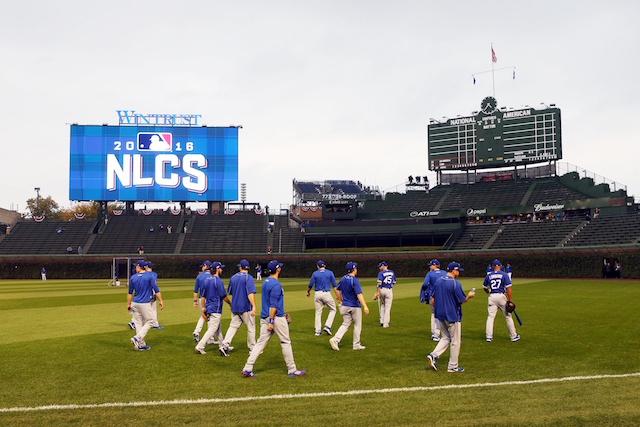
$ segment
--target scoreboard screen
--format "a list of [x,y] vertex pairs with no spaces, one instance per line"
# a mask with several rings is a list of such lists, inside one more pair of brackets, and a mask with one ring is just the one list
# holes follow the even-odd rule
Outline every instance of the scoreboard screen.
[[523,109],[504,111],[498,110],[496,100],[492,97],[487,97],[482,102],[480,111],[474,116],[453,118],[441,123],[431,123],[428,127],[428,157],[430,170],[465,169],[472,169],[534,163],[562,159],[560,110],[556,107],[539,110],[528,107]]
[[238,200],[238,128],[232,127],[115,126],[72,125],[70,132],[70,172],[69,199],[80,201],[226,201]]

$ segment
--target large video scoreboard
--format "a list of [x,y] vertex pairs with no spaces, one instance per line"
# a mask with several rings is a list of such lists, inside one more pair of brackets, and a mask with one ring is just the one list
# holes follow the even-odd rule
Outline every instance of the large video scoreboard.
[[480,111],[474,116],[453,118],[441,123],[431,123],[428,127],[428,158],[430,170],[473,169],[541,162],[562,159],[560,109],[553,107],[542,109],[527,108],[507,111],[499,110],[495,98],[487,97],[482,101]]
[[69,200],[86,201],[229,201],[238,199],[238,127],[174,126],[114,126],[72,125],[70,132],[70,175]]

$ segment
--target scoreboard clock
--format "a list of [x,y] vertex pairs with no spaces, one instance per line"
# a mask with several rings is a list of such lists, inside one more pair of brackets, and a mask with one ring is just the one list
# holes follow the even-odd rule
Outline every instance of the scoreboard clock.
[[556,108],[535,109],[530,107],[509,111],[498,109],[496,98],[489,96],[482,100],[479,112],[473,116],[453,118],[441,123],[431,123],[428,127],[428,158],[430,170],[473,169],[542,162],[562,159],[560,110]]

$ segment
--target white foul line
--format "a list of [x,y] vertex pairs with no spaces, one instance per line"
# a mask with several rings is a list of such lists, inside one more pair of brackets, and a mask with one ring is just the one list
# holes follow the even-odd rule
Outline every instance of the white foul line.
[[[430,391],[452,389],[462,389],[488,387],[550,383],[587,380],[635,377],[640,376],[640,372],[633,373],[584,376],[576,376],[556,378],[547,378],[532,380],[511,381],[487,383],[463,384],[455,384],[435,386],[421,386],[394,388],[326,392],[289,394],[280,394],[264,396],[254,396],[222,398],[181,399],[166,401],[128,402],[116,402],[96,404],[83,404],[49,405],[29,407],[0,408],[0,413],[84,409],[122,407],[133,407],[213,403],[229,403],[254,401],[325,397],[405,392]],[[245,381],[256,381],[251,378]]]

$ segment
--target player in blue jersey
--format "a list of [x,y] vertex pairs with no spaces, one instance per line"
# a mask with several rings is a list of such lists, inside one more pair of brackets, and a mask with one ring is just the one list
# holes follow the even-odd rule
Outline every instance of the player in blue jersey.
[[213,262],[211,266],[211,275],[205,281],[201,288],[201,316],[208,321],[207,327],[207,331],[195,347],[195,351],[201,354],[206,354],[205,350],[205,346],[210,338],[216,335],[219,346],[219,350],[222,356],[230,356],[223,343],[223,338],[220,326],[222,314],[223,302],[231,304],[224,287],[224,284],[220,276],[224,267],[220,262]]
[[493,334],[494,320],[499,308],[505,317],[506,323],[510,337],[513,342],[517,341],[521,338],[517,333],[511,313],[507,312],[506,308],[507,302],[512,300],[512,285],[508,274],[501,270],[501,262],[497,259],[492,262],[493,271],[485,277],[483,285],[485,292],[489,293],[488,302],[488,316],[486,324],[486,341],[490,343],[493,339]]
[[447,275],[447,273],[440,269],[440,263],[437,259],[433,259],[428,264],[430,270],[425,277],[421,290],[420,301],[429,305],[431,316],[431,336],[433,341],[439,341],[441,333],[437,318],[435,317],[434,308],[430,303],[431,296],[434,285],[439,279]]
[[[194,308],[198,308],[200,300],[201,292],[204,281],[211,277],[211,263],[209,260],[205,260],[201,266],[201,271],[196,278],[195,283],[193,294],[193,298]],[[196,343],[199,342],[199,335],[204,325],[205,318],[199,315],[198,321],[195,328],[193,332],[193,339]]]
[[465,303],[476,295],[474,288],[465,296],[460,283],[457,279],[460,273],[464,271],[458,262],[450,262],[447,269],[447,275],[441,278],[436,282],[432,291],[431,302],[434,308],[435,315],[439,322],[442,333],[442,337],[435,348],[428,356],[428,361],[430,366],[433,370],[437,370],[436,361],[446,350],[450,345],[450,356],[448,366],[448,372],[463,372],[465,368],[459,367],[458,362],[461,344],[461,320],[462,316],[461,305]]
[[150,347],[146,345],[144,338],[150,329],[157,324],[157,320],[151,305],[151,297],[155,294],[160,308],[163,309],[163,303],[160,291],[152,275],[145,272],[146,262],[141,260],[135,265],[136,273],[130,278],[127,299],[127,308],[133,315],[135,325],[136,335],[130,339],[136,350],[148,350]]
[[[158,321],[157,320],[157,316],[156,297],[154,293],[151,298],[151,305],[156,317],[156,322],[157,324],[153,326],[153,329],[164,329],[164,327],[160,325]],[[151,261],[147,261],[146,264],[145,268],[145,272],[149,274],[153,277],[153,279],[157,284],[157,279],[158,275],[152,270],[153,268],[153,264]]]
[[323,329],[330,337],[332,334],[331,329],[336,313],[336,305],[331,293],[331,286],[335,289],[336,285],[335,277],[332,271],[327,269],[325,264],[321,259],[317,263],[317,269],[312,275],[308,285],[307,298],[309,298],[311,290],[315,286],[314,298],[315,310],[315,336],[321,336],[321,318],[324,305],[328,307],[329,313]]
[[380,299],[380,325],[384,328],[389,328],[390,314],[393,298],[393,292],[392,290],[393,286],[396,282],[396,277],[394,272],[388,268],[388,264],[383,261],[378,264],[379,272],[377,279],[377,290],[373,297],[373,300]]
[[333,338],[329,339],[331,347],[335,350],[339,352],[339,343],[346,332],[352,323],[354,324],[353,337],[353,350],[364,350],[365,346],[361,345],[360,338],[362,327],[362,313],[361,306],[364,307],[365,316],[369,314],[369,309],[363,297],[360,282],[356,277],[357,273],[357,264],[349,261],[346,265],[347,274],[343,276],[335,289],[337,298],[340,305],[340,312],[343,318],[343,322]]
[[505,271],[508,275],[510,280],[512,279],[512,269],[510,264],[508,263],[507,262]]
[[304,376],[307,372],[304,370],[298,370],[295,364],[289,333],[288,323],[285,317],[284,306],[284,292],[282,286],[278,280],[283,264],[275,260],[268,262],[267,269],[270,276],[262,283],[262,296],[261,325],[260,336],[254,348],[251,352],[242,371],[242,375],[249,378],[255,378],[256,374],[252,371],[255,363],[273,335],[275,333],[280,341],[282,352],[287,368],[289,377]]
[[254,279],[249,273],[250,263],[244,259],[237,265],[239,272],[232,276],[229,281],[227,290],[228,294],[232,296],[231,305],[231,310],[232,314],[231,321],[223,342],[224,347],[228,351],[233,348],[230,345],[235,334],[243,323],[247,326],[247,345],[250,354],[256,344],[255,331],[255,326],[256,304],[255,299],[256,289]]
[[486,269],[486,275],[487,275],[491,274],[493,270],[491,264],[489,264]]

